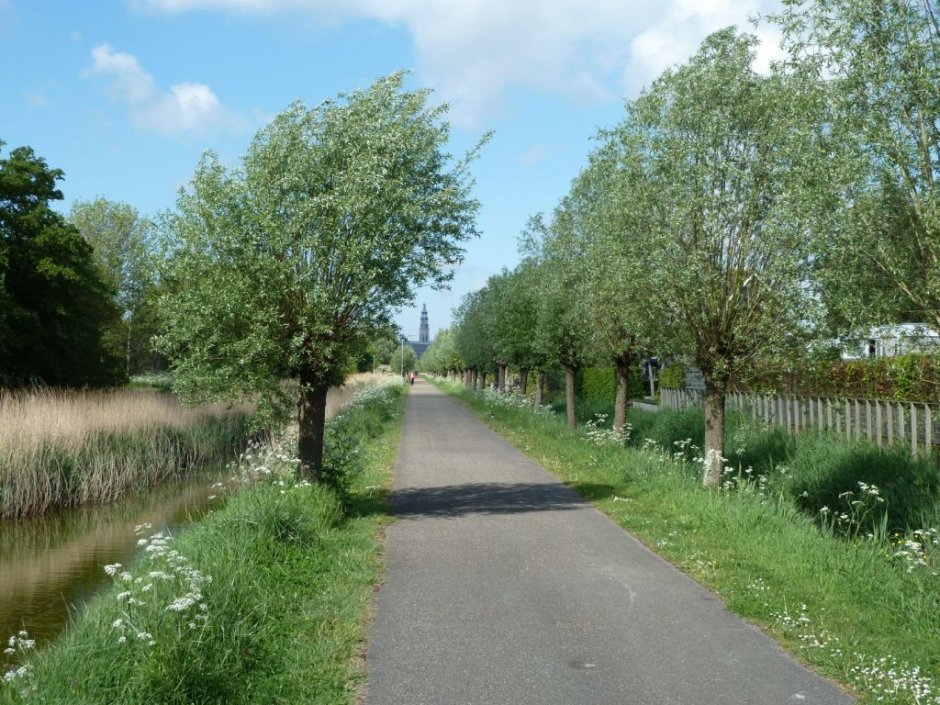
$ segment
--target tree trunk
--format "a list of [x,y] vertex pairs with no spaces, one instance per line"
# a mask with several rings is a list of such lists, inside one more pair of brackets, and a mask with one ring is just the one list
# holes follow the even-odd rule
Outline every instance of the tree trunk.
[[475,391],[479,390],[480,376],[478,369],[474,369],[472,375],[473,386],[473,390]]
[[705,487],[716,487],[720,485],[724,464],[725,418],[725,397],[727,385],[727,381],[723,379],[713,379],[707,374],[705,378],[704,403],[705,433],[705,456],[703,483]]
[[326,403],[329,386],[321,382],[317,382],[312,370],[302,370],[300,377],[301,394],[298,406],[298,454],[300,461],[298,472],[300,477],[316,482],[322,474],[325,421],[326,423]]
[[505,393],[506,387],[507,365],[504,363],[500,363],[498,366],[498,391],[501,393]]
[[541,406],[543,403],[545,387],[545,371],[539,368],[537,372],[536,389],[534,403],[535,406]]
[[488,373],[483,369],[480,373],[481,383],[480,388],[485,391],[487,387],[487,379]]
[[616,372],[616,390],[613,425],[613,430],[617,433],[622,433],[626,422],[628,394],[629,370],[629,363],[628,359],[622,357],[615,360]]
[[131,365],[132,331],[132,318],[128,318],[127,323],[126,353],[126,374],[129,376],[133,374]]
[[566,402],[567,424],[569,429],[575,429],[577,424],[575,410],[575,390],[576,368],[565,365]]
[[526,368],[520,368],[520,392],[523,397],[525,397],[527,393],[528,374],[529,370]]

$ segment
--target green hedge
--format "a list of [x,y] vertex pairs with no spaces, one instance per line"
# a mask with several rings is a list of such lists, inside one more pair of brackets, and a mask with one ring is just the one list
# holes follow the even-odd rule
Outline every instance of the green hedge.
[[913,354],[886,358],[859,360],[810,360],[798,365],[765,365],[739,377],[734,383],[741,391],[776,392],[817,396],[837,396],[930,402],[940,398],[940,357]]
[[[578,392],[579,398],[600,402],[613,403],[616,395],[616,369],[612,366],[604,367],[591,367],[584,369],[580,376],[580,384]],[[643,381],[638,367],[634,366],[630,369],[628,385],[628,398],[641,398],[645,395]]]
[[676,389],[685,389],[686,385],[685,377],[686,369],[684,365],[680,363],[673,363],[662,369],[659,375],[659,381],[660,387]]

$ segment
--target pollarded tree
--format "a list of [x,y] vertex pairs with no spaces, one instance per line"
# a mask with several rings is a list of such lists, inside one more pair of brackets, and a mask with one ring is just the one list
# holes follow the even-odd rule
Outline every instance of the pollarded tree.
[[547,223],[540,217],[532,218],[529,227],[529,240],[536,243],[538,262],[538,306],[536,316],[535,347],[541,356],[562,368],[565,374],[567,422],[569,428],[576,428],[576,373],[592,359],[591,330],[587,308],[584,243],[578,232],[579,225],[577,209],[569,195],[555,210],[551,221]]
[[462,256],[461,242],[476,234],[474,219],[478,204],[472,197],[467,166],[475,151],[455,164],[445,151],[449,135],[445,107],[429,107],[429,91],[404,91],[401,73],[377,80],[369,89],[355,92],[310,108],[296,102],[257,134],[239,168],[228,172],[212,154],[203,159],[188,190],[181,192],[176,212],[166,218],[167,264],[165,275],[175,292],[165,298],[166,326],[159,343],[175,365],[177,387],[189,399],[239,399],[251,394],[271,408],[287,411],[282,381],[288,377],[300,381],[294,401],[299,425],[300,474],[317,479],[321,472],[327,389],[342,381],[345,362],[375,332],[390,324],[392,310],[411,302],[417,285],[445,285]]
[[615,431],[622,433],[625,424],[630,371],[635,367],[642,353],[654,347],[656,326],[649,320],[647,299],[651,296],[647,286],[647,278],[635,249],[642,240],[641,233],[645,226],[642,218],[641,193],[630,170],[617,166],[629,160],[623,145],[609,139],[590,156],[588,165],[574,181],[569,196],[572,208],[576,208],[585,261],[587,324],[591,326],[597,347],[614,366],[617,378],[613,425]]
[[620,134],[631,160],[624,168],[638,172],[636,187],[646,208],[647,233],[637,250],[643,257],[648,277],[650,318],[680,346],[688,350],[705,377],[705,486],[717,486],[723,469],[725,395],[734,373],[800,334],[810,319],[812,301],[805,289],[809,256],[805,224],[817,190],[815,162],[819,158],[813,120],[817,107],[811,99],[817,94],[797,74],[758,75],[752,68],[755,38],[727,29],[709,36],[690,62],[661,76],[648,92],[631,104]]
[[[940,8],[935,0],[784,0],[784,10],[777,18],[796,66],[825,78],[831,109],[824,118],[833,142],[829,181],[843,207],[819,210],[821,214],[836,214],[819,226],[822,266],[819,271],[831,306],[850,323],[884,322],[885,318],[871,320],[871,313],[902,320],[928,321],[940,329],[940,63]],[[858,296],[866,288],[884,291],[886,284],[895,290],[878,297]]]
[[471,377],[469,382],[475,390],[480,386],[485,388],[487,372],[495,362],[495,352],[487,335],[485,318],[486,314],[483,290],[466,294],[460,305],[454,312],[454,317],[456,330],[454,339],[455,347]]

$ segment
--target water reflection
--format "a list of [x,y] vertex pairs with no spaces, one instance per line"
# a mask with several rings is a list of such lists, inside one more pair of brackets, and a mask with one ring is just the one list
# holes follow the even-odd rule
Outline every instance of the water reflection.
[[[55,638],[65,626],[72,611],[112,581],[103,571],[103,565],[116,562],[130,564],[138,548],[135,527],[145,523],[152,524],[151,533],[165,528],[174,531],[221,505],[233,485],[220,467],[200,474],[198,478],[162,486],[107,506],[82,507],[72,511],[10,523],[0,522],[0,642],[24,628],[39,646]],[[8,665],[9,659],[0,652],[0,666]]]

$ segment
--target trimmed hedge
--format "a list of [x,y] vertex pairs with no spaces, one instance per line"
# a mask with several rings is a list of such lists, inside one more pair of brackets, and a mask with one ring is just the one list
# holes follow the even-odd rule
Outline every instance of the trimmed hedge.
[[793,368],[782,365],[765,365],[735,380],[735,386],[741,391],[766,392],[780,392],[818,396],[852,397],[927,402],[936,401],[940,396],[940,357],[912,354],[893,357],[861,360],[812,360]]
[[[613,404],[616,396],[616,368],[612,366],[604,366],[600,367],[590,367],[583,370],[580,386],[578,393],[579,398]],[[641,398],[645,395],[643,381],[638,367],[632,366],[628,382],[628,398]]]

